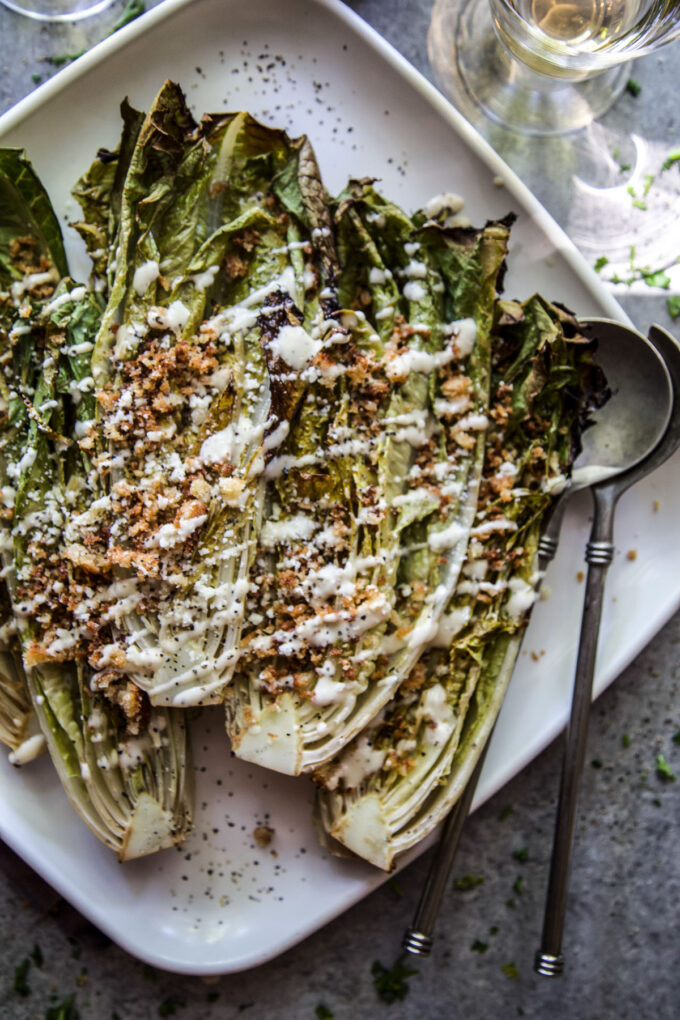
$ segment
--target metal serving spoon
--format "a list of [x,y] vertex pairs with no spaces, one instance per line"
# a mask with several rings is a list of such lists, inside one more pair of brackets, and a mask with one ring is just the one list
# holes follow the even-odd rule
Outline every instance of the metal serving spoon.
[[[657,326],[652,326],[649,338],[664,358],[670,374],[673,400],[670,421],[661,440],[647,457],[641,458],[629,470],[592,486],[595,510],[591,534],[586,550],[588,572],[570,719],[566,733],[566,742],[541,946],[535,957],[534,969],[542,976],[555,977],[563,973],[562,936],[566,906],[569,866],[580,777],[583,767],[606,571],[613,557],[613,526],[616,503],[623,492],[670,457],[680,445],[680,346],[668,333]],[[651,418],[663,419],[663,398],[660,393],[656,397],[659,409],[649,405],[647,411]]]
[[[591,319],[583,321],[590,333],[598,339],[597,357],[612,389],[612,397],[596,417],[595,426],[584,433],[582,451],[574,465],[570,485],[555,505],[538,547],[540,572],[545,570],[557,551],[559,534],[568,498],[577,490],[611,479],[643,461],[660,441],[668,426],[673,404],[673,390],[670,377],[663,360],[652,344],[636,331],[608,320]],[[490,736],[462,795],[446,820],[411,927],[405,933],[401,948],[414,955],[428,956],[432,947],[432,934],[462,830],[468,814],[490,741]]]

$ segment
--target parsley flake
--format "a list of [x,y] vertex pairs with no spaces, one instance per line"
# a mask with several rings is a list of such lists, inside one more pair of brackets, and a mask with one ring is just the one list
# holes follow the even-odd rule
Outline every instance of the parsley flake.
[[395,897],[399,899],[403,898],[404,893],[402,888],[396,878],[393,878],[388,881],[387,885],[395,896]]
[[672,151],[662,165],[662,170],[667,170],[671,168],[674,164],[680,161],[680,148]]
[[501,968],[503,972],[508,978],[516,980],[519,979],[519,972],[517,967],[515,963],[511,961],[507,962]]
[[319,1004],[315,1010],[315,1017],[319,1020],[333,1020],[334,1015],[325,1005]]
[[609,262],[609,260],[605,255],[598,257],[594,265],[595,271],[599,273]]
[[628,93],[634,97],[638,96],[642,90],[642,87],[639,82],[632,78],[629,78],[626,84],[625,89]]
[[112,34],[138,18],[141,14],[145,13],[146,9],[145,0],[129,0],[120,17],[113,26],[109,34]]
[[27,982],[27,977],[31,964],[31,960],[27,957],[15,968],[12,989],[19,995],[26,998],[30,993],[30,988]]
[[656,758],[656,772],[658,777],[667,782],[675,782],[676,777],[666,760],[663,754],[659,753]]
[[471,951],[476,952],[481,954],[485,953],[488,949],[488,943],[482,941],[478,939],[475,939],[471,946]]
[[667,309],[670,317],[674,319],[680,317],[680,295],[673,295],[667,299]]
[[669,289],[671,282],[670,278],[663,270],[654,272],[642,271],[641,270],[642,278],[647,285],[651,287],[657,287],[663,289]]
[[80,1020],[80,1014],[75,1003],[75,995],[70,995],[57,1005],[51,1006],[46,1010],[45,1016],[45,1020]]
[[407,978],[419,972],[404,965],[404,957],[400,956],[391,969],[385,968],[379,961],[375,961],[371,968],[375,990],[379,998],[388,1005],[398,1001],[403,1001],[410,990]]
[[529,858],[529,851],[525,848],[521,848],[513,851],[512,854],[513,858],[519,862],[526,862]]
[[483,875],[468,873],[466,875],[454,881],[454,886],[457,890],[466,891],[484,883],[485,880]]

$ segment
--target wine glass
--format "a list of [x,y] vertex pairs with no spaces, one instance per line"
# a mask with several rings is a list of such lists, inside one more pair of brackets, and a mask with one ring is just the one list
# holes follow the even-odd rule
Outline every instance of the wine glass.
[[532,135],[560,134],[580,129],[603,114],[619,96],[629,80],[628,62],[680,37],[680,0],[435,0],[428,38],[428,53],[438,84],[473,123],[484,115],[499,124]]
[[36,20],[47,22],[73,22],[102,12],[112,4],[115,0],[0,0],[0,3],[15,12]]

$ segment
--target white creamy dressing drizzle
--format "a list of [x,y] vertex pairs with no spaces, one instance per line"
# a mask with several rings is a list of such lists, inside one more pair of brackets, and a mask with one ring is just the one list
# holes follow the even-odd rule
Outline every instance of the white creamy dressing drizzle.
[[152,283],[156,281],[160,275],[160,271],[158,262],[154,260],[149,260],[136,268],[133,278],[133,288],[139,297],[144,295]]
[[46,745],[46,740],[42,733],[29,737],[24,741],[13,751],[9,752],[8,759],[11,765],[21,766],[32,760],[42,752]]
[[446,689],[440,684],[435,684],[426,690],[421,700],[420,711],[427,724],[424,729],[424,742],[434,746],[441,746],[445,744],[453,732],[455,721],[455,715],[447,701]]
[[424,212],[428,217],[433,219],[438,217],[443,211],[452,214],[458,213],[464,208],[464,200],[460,195],[449,192],[445,192],[432,197],[424,207]]
[[507,586],[510,595],[505,604],[504,608],[506,613],[513,618],[517,619],[526,613],[537,600],[539,596],[534,584],[530,583],[519,577],[509,579]]
[[335,786],[342,777],[344,786],[349,789],[353,789],[381,769],[387,752],[371,747],[369,735],[363,734],[350,745],[349,750],[344,753],[335,777]]
[[282,327],[275,338],[271,341],[270,348],[274,354],[295,370],[299,371],[320,351],[322,346],[321,341],[310,336],[308,332],[301,326],[287,324]]

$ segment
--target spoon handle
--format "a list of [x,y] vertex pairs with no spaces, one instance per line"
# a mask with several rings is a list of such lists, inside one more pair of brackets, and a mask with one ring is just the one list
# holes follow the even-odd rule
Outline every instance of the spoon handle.
[[[493,733],[491,733],[461,796],[449,815],[444,825],[438,846],[432,861],[412,924],[407,930],[402,941],[402,948],[413,955],[428,956],[433,944],[432,934],[465,822],[467,818]],[[555,555],[567,501],[571,491],[567,490],[556,503],[539,542],[539,572],[543,574]]]
[[545,909],[541,947],[535,957],[534,969],[543,977],[556,977],[563,973],[562,937],[566,906],[569,868],[580,778],[584,763],[593,680],[606,574],[614,552],[612,541],[614,512],[617,495],[610,487],[599,490],[596,486],[593,490],[595,513],[590,539],[586,548],[588,571],[570,718],[567,730],[549,881]]
[[490,735],[460,798],[448,816],[429,870],[412,925],[407,929],[402,942],[402,949],[414,955],[423,956],[429,955],[433,942],[432,935],[441,902],[463,829],[483,766],[490,740]]

